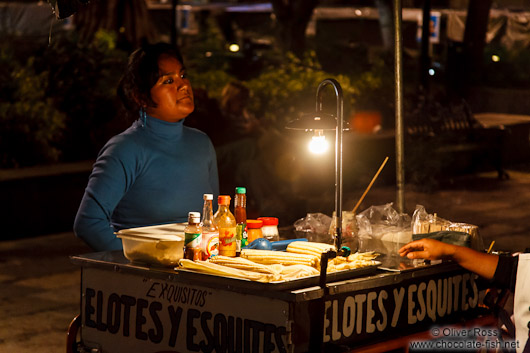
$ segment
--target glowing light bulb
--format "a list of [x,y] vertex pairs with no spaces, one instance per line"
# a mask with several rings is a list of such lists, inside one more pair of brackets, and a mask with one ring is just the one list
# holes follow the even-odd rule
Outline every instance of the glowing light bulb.
[[430,76],[434,76],[435,74],[435,70],[431,68],[431,69],[428,70],[428,72]]
[[240,49],[239,45],[235,43],[233,43],[229,45],[229,50],[232,52],[238,52]]
[[492,55],[491,59],[492,59],[493,62],[498,62],[500,61],[500,57],[497,55]]
[[323,134],[323,130],[315,130],[315,134],[309,144],[309,149],[312,153],[317,154],[319,155],[324,153],[328,150],[329,146],[328,142],[326,140],[324,135]]

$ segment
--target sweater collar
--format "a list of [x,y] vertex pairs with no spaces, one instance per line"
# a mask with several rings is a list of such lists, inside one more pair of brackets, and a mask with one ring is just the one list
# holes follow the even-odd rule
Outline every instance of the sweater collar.
[[137,120],[137,127],[143,128],[147,132],[163,138],[178,138],[182,135],[184,119],[174,123],[158,119],[147,115],[145,121],[141,118]]

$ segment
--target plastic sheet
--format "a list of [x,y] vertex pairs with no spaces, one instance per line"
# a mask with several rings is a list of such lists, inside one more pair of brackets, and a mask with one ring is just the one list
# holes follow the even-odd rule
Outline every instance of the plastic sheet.
[[392,207],[393,203],[388,203],[384,205],[374,206],[370,207],[356,216],[357,222],[359,228],[358,235],[359,239],[374,239],[388,242],[401,243],[405,243],[412,240],[411,225],[411,219],[409,215],[405,214],[400,214]]
[[328,231],[333,218],[321,213],[308,213],[305,217],[298,220],[294,223],[295,233],[298,238],[306,238],[310,241],[317,242],[329,243],[333,243],[333,238],[329,235]]
[[478,231],[478,226],[470,224],[458,222],[453,222],[440,217],[436,213],[430,214],[426,211],[425,207],[421,205],[417,205],[412,218],[412,229],[413,239],[418,239],[427,237],[457,245],[470,247],[476,250],[480,251],[484,250],[484,245],[483,240]]

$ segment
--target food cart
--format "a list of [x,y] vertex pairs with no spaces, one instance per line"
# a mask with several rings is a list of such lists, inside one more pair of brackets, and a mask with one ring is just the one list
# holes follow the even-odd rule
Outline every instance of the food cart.
[[[399,257],[395,251],[382,252],[379,265],[333,273],[287,281],[263,283],[169,268],[156,267],[130,262],[121,251],[72,256],[72,261],[81,267],[81,288],[80,315],[72,322],[67,341],[68,348],[73,351],[101,353],[118,352],[174,353],[181,352],[350,352],[385,351],[401,347],[407,352],[409,339],[437,339],[434,328],[471,322],[475,325],[495,325],[495,318],[482,304],[487,286],[474,274],[451,262],[419,263]],[[401,16],[401,0],[394,2],[395,22],[396,144],[396,171],[397,205],[400,212],[404,211],[404,181]],[[337,100],[336,128],[335,177],[336,244],[341,245],[342,190],[342,145],[343,123],[342,90],[336,80],[326,79],[317,88],[317,113],[322,112],[320,89],[329,84],[334,87]],[[75,340],[78,328],[80,341]]]
[[434,263],[420,263],[401,258],[395,253],[381,254],[377,266],[337,272],[323,276],[312,276],[289,281],[263,283],[168,268],[157,267],[130,262],[121,251],[74,255],[71,260],[81,268],[81,288],[80,315],[72,325],[79,328],[79,340],[70,339],[79,352],[300,352],[345,351],[429,330],[433,327],[464,322],[482,315],[486,311],[481,305],[485,287],[477,276],[450,262]]

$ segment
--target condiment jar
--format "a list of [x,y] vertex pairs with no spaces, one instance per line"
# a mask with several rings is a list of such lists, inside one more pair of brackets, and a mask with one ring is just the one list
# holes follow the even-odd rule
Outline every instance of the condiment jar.
[[278,218],[274,217],[260,217],[257,219],[263,221],[262,232],[264,238],[270,241],[278,241],[279,239],[278,222]]
[[247,230],[248,242],[249,244],[253,241],[259,238],[263,237],[262,229],[263,221],[261,220],[256,220],[248,219],[247,222]]

